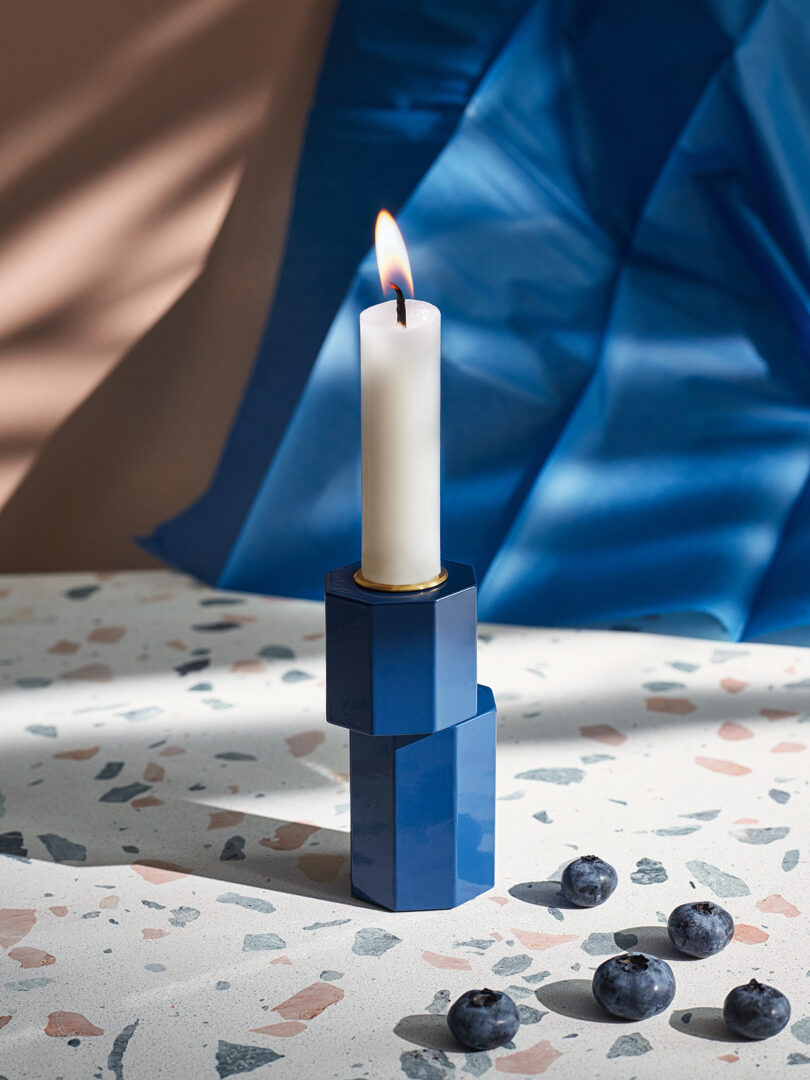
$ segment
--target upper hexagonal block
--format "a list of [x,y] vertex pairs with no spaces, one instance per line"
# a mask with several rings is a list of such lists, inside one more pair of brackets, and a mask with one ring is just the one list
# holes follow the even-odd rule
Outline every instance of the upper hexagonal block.
[[417,593],[388,593],[365,589],[353,581],[358,562],[326,574],[326,714],[328,722],[370,735],[428,734],[449,727],[477,714],[477,630],[476,585],[473,569],[469,565],[444,562],[449,578],[436,588]]

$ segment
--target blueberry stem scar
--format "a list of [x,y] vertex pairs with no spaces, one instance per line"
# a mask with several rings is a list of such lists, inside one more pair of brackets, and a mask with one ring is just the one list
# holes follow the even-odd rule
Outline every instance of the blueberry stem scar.
[[628,969],[636,971],[645,971],[648,967],[648,961],[646,957],[640,954],[625,954],[617,958],[617,963]]
[[395,282],[390,282],[389,286],[395,290],[397,298],[396,301],[396,307],[397,323],[403,327],[407,326],[406,317],[406,308],[404,295],[400,287]]

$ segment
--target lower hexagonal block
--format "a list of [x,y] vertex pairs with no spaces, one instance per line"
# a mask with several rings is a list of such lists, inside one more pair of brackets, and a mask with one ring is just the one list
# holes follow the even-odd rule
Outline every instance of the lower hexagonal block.
[[496,710],[491,689],[479,685],[477,715],[456,725],[428,735],[374,736],[350,732],[352,844],[352,894],[391,910],[420,910],[455,907],[494,886],[494,841]]

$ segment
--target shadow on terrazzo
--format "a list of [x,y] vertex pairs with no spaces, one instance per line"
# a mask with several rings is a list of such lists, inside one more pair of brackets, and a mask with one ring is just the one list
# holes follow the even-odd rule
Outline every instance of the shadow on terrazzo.
[[[582,945],[583,950],[591,956],[600,958],[628,951],[638,951],[654,955],[670,963],[694,964],[697,959],[678,951],[671,943],[666,926],[662,925],[630,926],[623,929],[592,932]],[[510,896],[524,903],[545,908],[552,916],[562,920],[562,910],[581,910],[566,900],[561,891],[561,882],[556,880],[524,882],[511,886],[508,890]]]
[[[626,1025],[638,1022],[613,1016],[600,1007],[594,998],[591,979],[566,979],[542,985],[535,992],[536,999],[550,1011],[577,1020],[608,1025]],[[691,1009],[678,1009],[671,1014],[669,1024],[675,1030],[684,1034],[707,1040],[728,1043],[738,1042],[726,1026],[721,1009],[714,1007],[695,1007]],[[638,928],[642,931],[650,928]]]
[[[753,722],[764,728],[781,713],[810,721],[810,681],[782,666],[772,685],[749,686],[740,671],[753,655],[750,643],[700,641],[666,635],[569,628],[540,631],[528,627],[481,624],[479,631],[479,679],[493,688],[498,709],[498,739],[501,745],[561,742],[580,736],[603,743],[601,760],[608,760],[632,733],[669,733],[712,722]],[[624,664],[603,660],[620,641],[624,656]],[[523,645],[528,638],[536,651],[534,662],[529,664]],[[577,668],[570,668],[573,646],[579,659]]]
[[[245,630],[241,624],[223,622],[209,624],[220,627],[220,632],[208,647],[204,645],[180,653],[151,652],[148,642],[142,643],[147,650],[116,654],[111,675],[87,675],[86,680],[89,685],[121,679],[168,679],[176,682],[179,688],[193,690],[197,681],[210,682],[219,677],[231,677],[242,672],[255,678],[260,666],[264,666],[268,675],[277,676],[279,682],[290,683],[317,678],[307,667],[313,664],[321,675],[325,660],[323,636],[293,650],[286,646],[256,642],[246,643],[246,634],[222,636],[221,628],[228,627]],[[51,686],[68,685],[80,680],[74,668],[80,662],[69,659],[63,663],[64,671],[54,673],[51,660],[46,670],[32,670],[10,682],[5,682],[0,674],[0,695],[11,691],[26,690],[35,691]],[[101,648],[86,652],[82,658],[85,671],[91,665],[102,665],[109,656]],[[181,624],[175,627],[167,626],[166,635],[175,633],[178,639],[189,629]],[[87,631],[86,623],[77,623],[75,637],[81,637]],[[71,635],[72,627],[61,622],[58,628],[60,634]],[[273,638],[272,627],[268,627],[262,638]],[[256,638],[256,627],[250,630]],[[123,620],[128,614],[118,615]]]
[[[165,677],[182,689],[191,689],[195,681],[231,674],[269,677],[268,685],[320,677],[305,669],[312,664],[322,674],[325,648],[323,606],[309,601],[284,600],[247,593],[220,592],[178,572],[112,572],[106,582],[79,574],[42,575],[38,590],[26,592],[17,577],[3,577],[28,605],[11,611],[8,626],[23,633],[28,647],[35,645],[29,670],[20,672],[18,656],[14,658],[16,682],[4,684],[0,666],[0,690],[36,690],[52,685],[91,685],[134,676]],[[88,673],[81,677],[77,667]]]
[[718,1007],[695,1007],[690,1009],[680,1009],[673,1012],[670,1017],[669,1024],[675,1030],[688,1035],[702,1039],[730,1044],[739,1044],[740,1040],[729,1029],[725,1023],[722,1009]]
[[[129,864],[147,883],[158,884],[187,875],[221,883],[313,898],[354,907],[374,907],[350,895],[349,874],[349,833],[279,819],[244,814],[238,833],[231,831],[214,842],[204,823],[212,810],[190,802],[174,808],[174,828],[161,830],[145,823],[142,831],[133,826],[117,826],[118,833],[106,828],[99,842],[84,845],[47,830],[64,828],[65,817],[35,815],[28,833],[13,831],[0,835],[6,857],[22,861],[57,862],[80,870]],[[89,836],[86,819],[74,802],[70,824],[70,836]],[[37,853],[37,848],[48,851],[48,856]]]
[[[550,695],[535,702],[512,700],[508,694],[495,693],[498,710],[498,745],[564,742],[583,734],[588,725],[610,725],[616,734],[607,733],[605,750],[610,751],[611,745],[619,745],[634,733],[652,734],[659,731],[669,733],[712,723],[743,723],[767,730],[769,721],[759,711],[765,706],[778,709],[783,708],[791,715],[805,714],[804,722],[810,722],[810,693],[776,696],[772,691],[743,702],[721,689],[707,687],[687,690],[674,684],[666,693],[684,693],[683,706],[678,701],[672,711],[655,712],[650,705],[646,713],[639,713],[639,699],[645,688],[630,688],[623,694],[595,693],[592,700],[554,700]],[[615,752],[593,752],[583,758],[585,765],[614,759]],[[555,783],[571,783],[577,780],[560,777]]]
[[465,1053],[466,1048],[456,1040],[449,1030],[445,1016],[426,1013],[405,1016],[398,1021],[393,1030],[394,1034],[405,1041],[424,1048],[449,1053]]
[[[343,732],[318,747],[318,756],[294,757],[284,739],[258,721],[248,731],[226,728],[170,733],[170,738],[156,739],[155,724],[119,730],[106,737],[102,754],[88,743],[87,730],[54,756],[54,740],[29,735],[4,747],[0,785],[6,810],[0,834],[0,855],[83,868],[132,864],[147,882],[164,873],[185,873],[219,882],[311,897],[356,907],[369,906],[351,896],[349,878],[349,834],[324,822],[302,821],[278,814],[276,801],[301,805],[303,818],[312,788],[342,786],[344,803],[335,807],[348,827],[347,748]],[[257,807],[277,812],[261,814],[244,810],[247,799],[257,799]],[[92,772],[87,775],[85,758],[92,752]],[[301,734],[290,724],[291,739]],[[160,749],[171,751],[171,757],[160,757]]]
[[611,1025],[628,1023],[628,1021],[612,1016],[599,1006],[593,996],[591,979],[566,979],[544,984],[535,991],[536,998],[544,1007],[555,1013],[571,1018],[589,1022]]

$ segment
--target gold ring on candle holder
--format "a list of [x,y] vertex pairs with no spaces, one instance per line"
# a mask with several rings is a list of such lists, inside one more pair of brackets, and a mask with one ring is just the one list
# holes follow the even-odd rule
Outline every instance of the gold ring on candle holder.
[[448,572],[443,566],[439,574],[429,580],[412,584],[403,584],[399,585],[376,583],[364,577],[361,568],[354,573],[354,579],[357,584],[364,588],[380,591],[391,592],[416,592],[434,588],[442,584],[448,578]]

